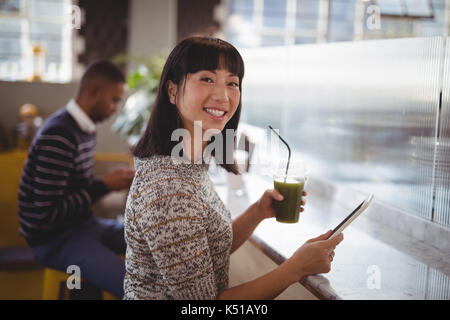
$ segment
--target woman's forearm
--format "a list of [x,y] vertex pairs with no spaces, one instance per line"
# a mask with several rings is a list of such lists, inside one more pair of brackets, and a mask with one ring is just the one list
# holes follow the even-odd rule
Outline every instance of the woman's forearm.
[[261,221],[261,219],[257,213],[258,207],[257,203],[254,203],[243,213],[234,220],[232,225],[233,235],[233,240],[231,249],[230,253],[232,253],[240,247],[244,242],[248,240],[250,236]]
[[228,289],[223,291],[217,298],[221,300],[270,300],[275,298],[291,285],[298,281],[302,276],[292,272],[292,266],[289,266],[289,259],[272,271],[256,279]]

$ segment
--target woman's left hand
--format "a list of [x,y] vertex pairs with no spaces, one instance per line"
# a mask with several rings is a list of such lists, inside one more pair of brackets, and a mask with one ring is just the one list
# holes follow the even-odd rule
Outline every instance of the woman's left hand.
[[[258,211],[258,215],[262,220],[268,218],[272,218],[276,216],[273,201],[282,201],[283,197],[280,192],[276,189],[267,189],[258,201],[256,202]],[[304,210],[305,202],[306,201],[302,200],[300,211],[303,212]],[[307,192],[303,191],[303,197],[307,196]]]

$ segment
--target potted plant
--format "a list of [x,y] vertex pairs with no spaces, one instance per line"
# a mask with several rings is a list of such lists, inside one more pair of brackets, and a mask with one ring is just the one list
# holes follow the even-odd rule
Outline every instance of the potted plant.
[[[157,93],[159,83],[163,67],[166,59],[162,55],[158,55],[150,59],[132,59],[138,62],[138,66],[127,78],[127,83],[130,93],[123,107],[120,111],[115,121],[112,126],[112,130],[118,133],[125,138],[130,146],[136,143],[145,130]],[[125,55],[120,55],[114,59],[114,62],[119,64],[131,60]]]

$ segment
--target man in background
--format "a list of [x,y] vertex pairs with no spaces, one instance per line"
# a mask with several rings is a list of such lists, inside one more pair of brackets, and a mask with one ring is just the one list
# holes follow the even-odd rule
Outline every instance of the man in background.
[[19,212],[20,232],[26,239],[39,263],[44,266],[65,271],[69,265],[77,265],[80,269],[82,278],[122,299],[125,270],[124,261],[117,256],[118,252],[124,254],[126,248],[123,224],[111,219],[101,219],[94,217],[91,205],[108,193],[129,188],[135,173],[131,168],[119,168],[100,178],[93,177],[93,170],[96,139],[96,124],[108,118],[116,112],[126,90],[125,77],[115,65],[106,61],[101,61],[90,66],[83,75],[75,98],[70,100],[66,106],[56,112],[47,119],[36,135],[30,148],[21,177],[19,192]]

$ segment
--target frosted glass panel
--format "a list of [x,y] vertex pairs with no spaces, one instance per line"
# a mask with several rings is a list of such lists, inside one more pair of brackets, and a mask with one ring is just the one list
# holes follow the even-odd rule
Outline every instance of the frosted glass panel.
[[246,51],[244,51],[248,57],[244,57],[246,72],[243,84],[244,85],[243,92],[243,112],[241,119],[247,123],[256,124],[266,128],[269,123],[276,128],[280,128],[284,104],[283,97],[287,95],[283,93],[289,89],[286,85],[288,73],[287,65],[288,51],[283,47],[270,47]]
[[436,183],[436,200],[434,221],[447,226],[450,226],[450,69],[450,37],[447,41],[447,44],[445,58],[442,103],[440,114],[440,126],[437,149]]
[[266,128],[269,123],[278,128],[291,144],[293,151],[299,152],[308,162],[312,174],[367,192],[373,192],[378,199],[427,219],[432,219],[433,183],[437,111],[439,106],[440,74],[442,68],[443,38],[434,37],[307,45],[279,48],[259,48],[242,50],[246,66],[246,76],[243,89],[243,119],[249,123]]

